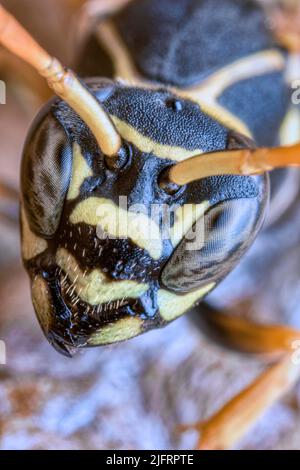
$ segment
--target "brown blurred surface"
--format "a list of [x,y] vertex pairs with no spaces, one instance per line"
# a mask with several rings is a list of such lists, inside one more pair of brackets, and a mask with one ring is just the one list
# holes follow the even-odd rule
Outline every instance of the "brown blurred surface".
[[[7,365],[0,365],[0,449],[154,449],[192,448],[196,437],[190,434],[180,437],[174,431],[176,425],[206,418],[257,375],[264,363],[258,359],[221,348],[205,337],[187,315],[163,330],[154,332],[119,345],[82,352],[71,360],[61,356],[48,345],[37,324],[30,301],[28,280],[20,265],[18,233],[12,225],[1,221],[0,256],[0,339],[5,341],[7,349]],[[295,322],[291,316],[297,313],[300,282],[300,257],[298,241],[296,239],[287,252],[280,253],[280,263],[270,264],[262,287],[250,283],[246,293],[252,293],[255,299],[250,308],[258,318]],[[37,110],[38,103],[27,96],[26,90],[20,91],[19,80],[8,81],[7,105],[0,107],[0,174],[14,185],[18,184],[19,167],[22,145],[29,125]],[[3,2],[50,51],[62,59],[67,56],[65,48],[67,32],[70,24],[71,9],[61,0],[9,0]],[[300,388],[296,387],[287,397],[267,412],[238,447],[249,449],[300,449]],[[249,280],[245,274],[243,286],[230,302],[242,300]],[[229,294],[225,282],[217,296]]]

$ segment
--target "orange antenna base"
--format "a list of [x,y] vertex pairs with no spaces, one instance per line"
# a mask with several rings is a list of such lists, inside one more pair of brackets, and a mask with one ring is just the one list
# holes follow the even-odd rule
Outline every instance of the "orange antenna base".
[[212,176],[231,174],[238,175],[253,175],[263,173],[277,168],[289,166],[300,166],[300,143],[289,147],[270,148],[248,149],[225,151],[216,152],[198,155],[178,163],[171,167],[168,171],[167,179],[169,183],[181,186],[196,180]]

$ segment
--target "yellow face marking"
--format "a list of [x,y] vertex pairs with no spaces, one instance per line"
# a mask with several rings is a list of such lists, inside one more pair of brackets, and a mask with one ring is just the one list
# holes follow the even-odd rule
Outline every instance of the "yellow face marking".
[[130,317],[119,320],[114,323],[104,327],[98,332],[93,334],[88,340],[88,345],[94,346],[114,343],[132,338],[138,335],[142,332],[142,321],[138,318],[134,317]]
[[36,313],[40,324],[44,332],[47,333],[49,330],[51,323],[51,306],[47,284],[41,276],[37,276],[32,283],[32,288],[31,292],[32,296],[32,300],[34,307]]
[[106,233],[115,238],[128,238],[141,248],[145,249],[153,259],[160,259],[162,252],[162,243],[160,231],[158,225],[150,218],[144,214],[126,210],[116,205],[113,201],[103,198],[91,197],[77,204],[70,217],[71,224],[84,223],[97,227]]
[[205,211],[209,208],[209,201],[205,201],[200,204],[188,204],[181,206],[176,210],[174,215],[175,217],[174,224],[170,231],[170,237],[173,247],[176,247],[178,244],[192,227],[197,220],[204,215]]
[[145,153],[152,153],[159,158],[168,159],[179,162],[193,156],[198,155],[203,153],[203,149],[197,149],[192,151],[180,147],[172,146],[161,144],[145,136],[139,132],[133,127],[116,117],[112,115],[110,115],[118,131],[124,140],[128,141],[134,145],[141,151]]
[[81,186],[85,179],[93,175],[93,173],[91,169],[84,158],[82,154],[80,146],[76,142],[73,146],[73,156],[72,171],[72,175],[68,193],[67,195],[67,199],[70,200],[74,199],[79,196]]
[[22,248],[22,256],[24,260],[29,260],[35,257],[40,254],[46,250],[48,246],[46,240],[43,239],[37,236],[30,230],[29,226],[25,212],[23,208],[21,208],[22,233],[22,243],[21,241]]
[[83,301],[88,303],[91,305],[98,305],[104,303],[111,302],[115,300],[122,300],[126,298],[138,298],[148,290],[149,286],[146,284],[140,284],[137,282],[128,280],[120,281],[115,281],[109,280],[105,274],[99,269],[95,269],[88,274],[84,274],[80,269],[75,258],[66,250],[64,248],[60,248],[57,253],[56,258],[57,265],[68,275],[69,280],[72,284],[77,294]]
[[250,130],[246,124],[240,119],[233,114],[228,110],[216,102],[212,102],[201,100],[196,101],[200,106],[202,111],[213,119],[229,129],[234,130],[252,139],[252,134]]
[[211,290],[212,290],[216,283],[210,283],[208,285],[190,293],[183,295],[177,295],[161,288],[158,292],[158,300],[159,312],[163,319],[167,321],[171,321],[185,313],[188,310],[199,300]]
[[[273,72],[283,70],[285,66],[285,59],[283,54],[274,49],[256,53],[236,61],[213,74],[199,85],[184,89],[169,87],[173,92],[183,98],[192,100],[200,106],[203,112],[225,126],[251,138],[251,131],[244,122],[218,103],[218,97],[229,87],[243,80]],[[99,39],[111,57],[115,66],[116,75],[128,81],[130,85],[137,85],[155,90],[159,85],[149,82],[139,75],[131,59],[130,54],[115,27],[109,20],[100,24],[97,35]],[[115,117],[111,116],[122,137],[135,145],[142,151],[148,153],[152,152],[160,158],[169,158],[175,161],[181,161],[192,156],[203,153],[202,149],[190,152],[180,148],[159,144],[144,136],[131,126]]]
[[139,75],[129,53],[127,48],[117,30],[111,21],[107,20],[102,22],[101,22],[96,31],[96,35],[102,46],[110,56],[114,66],[116,78],[121,78],[127,81],[132,85],[140,82]]
[[[284,55],[275,49],[255,53],[231,63],[209,77],[199,85],[183,89],[176,87],[169,87],[171,91],[185,99],[190,99],[199,105],[204,113],[228,128],[234,130],[251,138],[253,134],[244,122],[218,103],[218,97],[229,87],[240,81],[253,77],[285,69],[286,62]],[[98,36],[112,58],[117,75],[132,84],[155,90],[161,86],[148,81],[139,75],[135,68],[125,44],[112,23],[108,21],[99,26]],[[152,152],[160,158],[170,158],[176,161],[181,161],[192,156],[203,153],[201,149],[190,153],[179,148],[160,145],[143,136],[127,124],[120,121],[118,129],[122,136],[134,144],[141,150],[145,152]],[[117,128],[117,118],[112,117],[115,122]]]

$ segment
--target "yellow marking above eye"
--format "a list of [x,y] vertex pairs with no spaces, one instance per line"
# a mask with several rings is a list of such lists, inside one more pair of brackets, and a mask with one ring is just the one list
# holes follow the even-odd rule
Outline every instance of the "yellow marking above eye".
[[81,186],[85,179],[92,176],[93,173],[82,154],[80,146],[76,143],[74,143],[73,148],[73,153],[72,174],[71,179],[67,196],[67,199],[70,200],[74,199],[79,196]]
[[30,229],[24,209],[21,206],[21,211],[22,233],[22,239],[21,243],[22,247],[22,256],[24,260],[29,260],[34,258],[46,250],[48,246],[47,242],[43,239],[34,234]]
[[[156,222],[144,214],[128,211],[115,205],[110,199],[91,197],[77,204],[70,217],[71,224],[84,223],[93,226],[97,226],[98,233],[101,239],[102,231],[111,237],[122,238],[129,238],[138,246],[146,250],[153,259],[158,259],[162,256],[163,243],[160,229]],[[174,213],[175,217],[173,227],[163,226],[163,239],[170,239],[173,247],[177,246],[198,219],[203,216],[205,212],[209,207],[209,202],[205,201],[199,204],[186,204],[177,208]]]
[[84,223],[93,226],[97,227],[97,231],[100,237],[101,230],[113,238],[129,238],[139,247],[147,251],[152,258],[156,260],[160,258],[162,254],[162,241],[159,226],[149,217],[145,214],[126,210],[118,206],[111,200],[104,198],[90,197],[79,203],[75,208],[70,216],[70,220],[72,224]]
[[187,294],[181,295],[175,294],[161,288],[158,292],[158,305],[160,314],[165,321],[171,321],[185,313],[188,310],[199,300],[203,298],[208,292],[214,288],[215,283],[211,283],[203,287]]
[[179,162],[193,156],[195,156],[203,153],[203,149],[189,150],[179,147],[169,145],[161,144],[145,136],[133,127],[115,116],[111,115],[110,116],[123,139],[131,143],[137,147],[141,152],[146,153],[153,153],[156,157],[164,159],[168,159]]
[[56,261],[58,265],[68,276],[69,280],[72,284],[77,294],[83,301],[88,303],[91,305],[97,305],[118,300],[122,300],[125,298],[138,298],[146,292],[149,288],[148,284],[144,284],[129,280],[124,280],[116,281],[108,279],[106,275],[99,269],[92,270],[89,274],[85,274],[81,271],[75,258],[64,248],[61,248],[57,250]]

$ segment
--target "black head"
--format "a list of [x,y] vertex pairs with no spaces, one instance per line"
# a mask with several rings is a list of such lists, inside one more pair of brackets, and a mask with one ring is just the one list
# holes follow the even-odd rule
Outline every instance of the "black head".
[[129,87],[116,82],[98,79],[89,82],[89,86],[100,100],[122,138],[123,145],[116,166],[103,155],[89,129],[64,102],[57,100],[51,102],[36,120],[25,145],[22,170],[23,259],[31,279],[33,301],[39,321],[48,340],[62,352],[69,354],[74,347],[93,346],[127,339],[152,328],[163,326],[186,311],[202,298],[233,268],[255,238],[263,219],[268,193],[268,184],[265,176],[254,177],[222,176],[203,179],[171,192],[165,191],[160,185],[161,175],[170,165],[199,153],[250,145],[248,141],[230,131],[202,111],[197,104],[177,97],[166,89],[159,90]]

